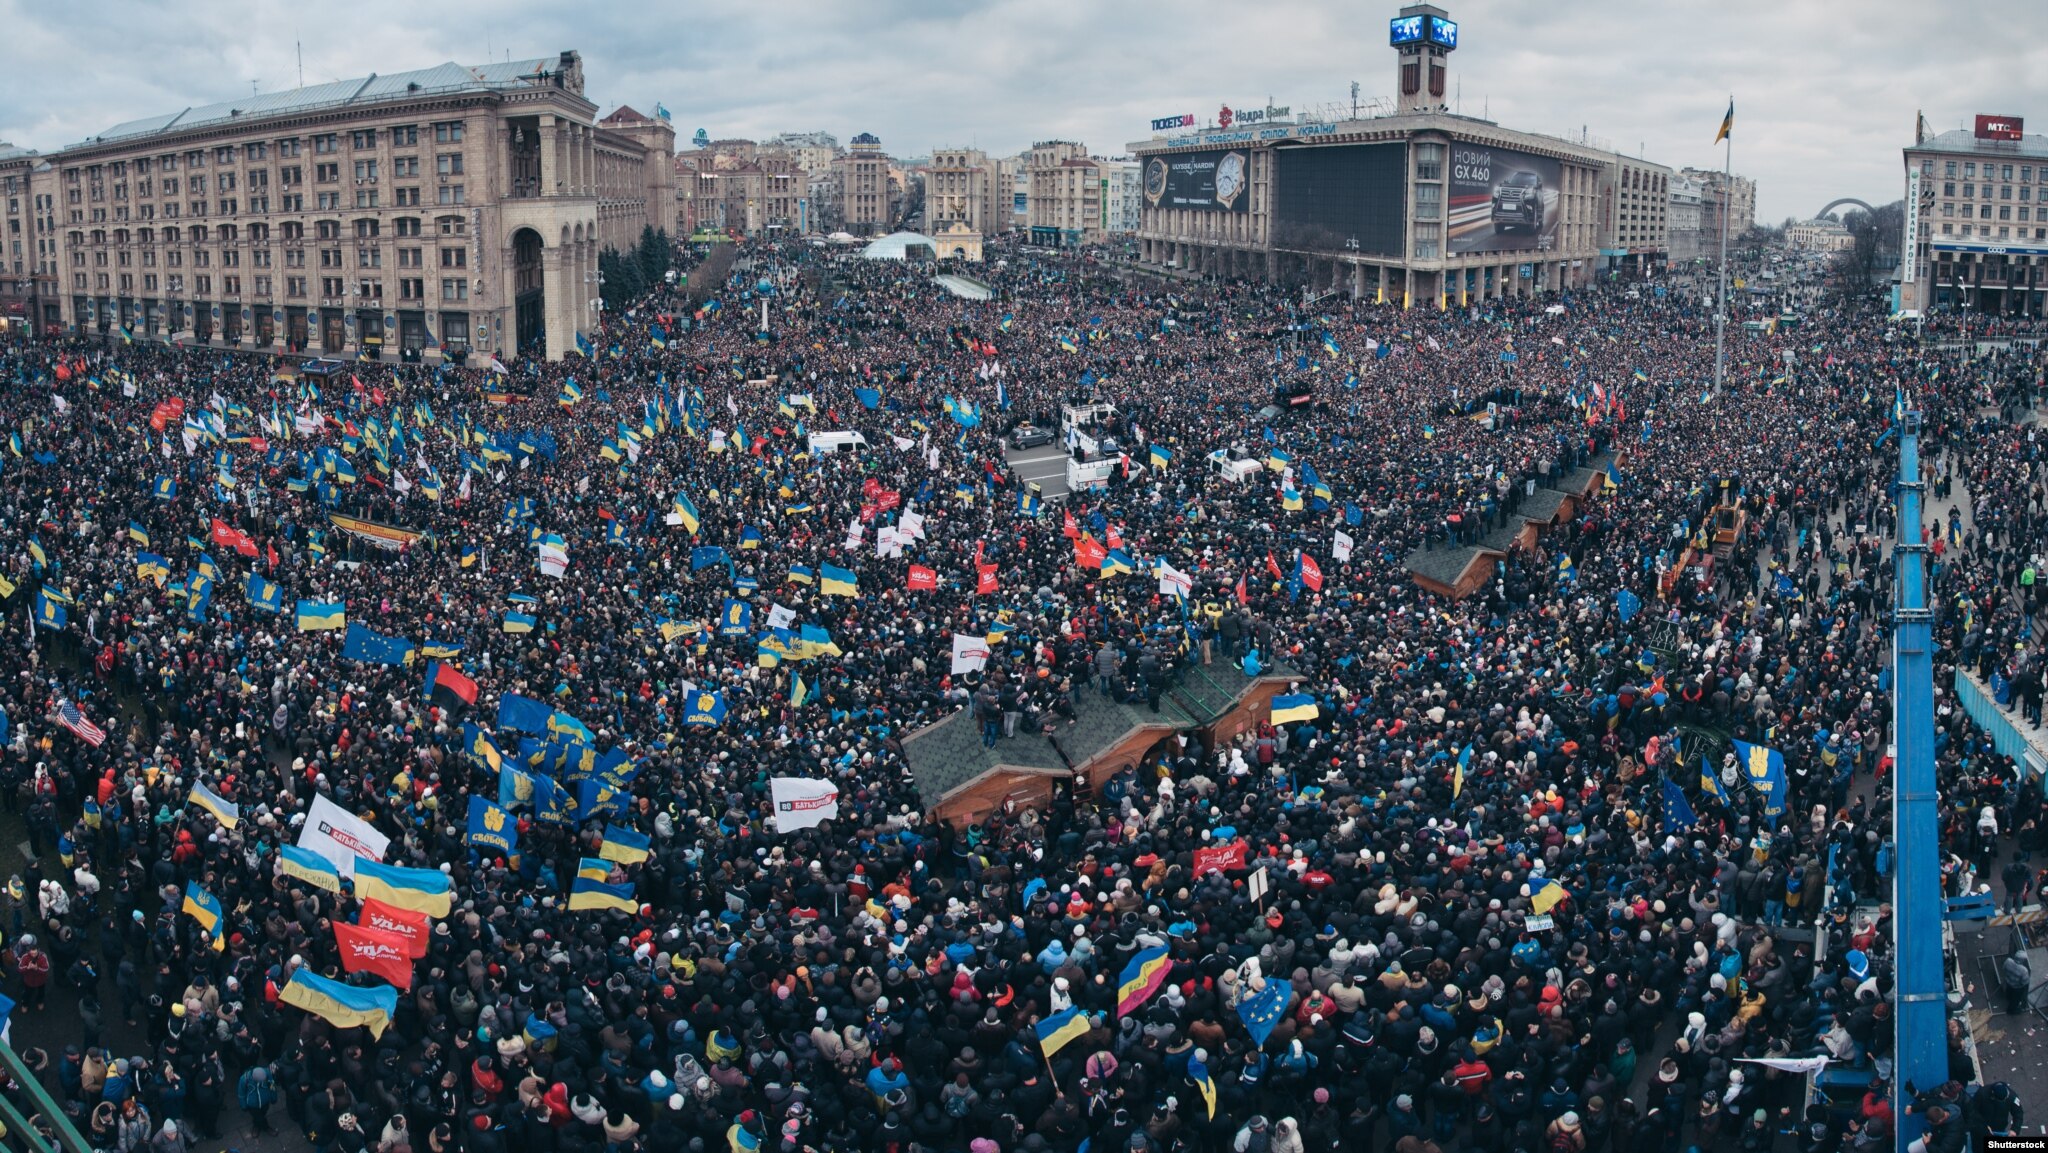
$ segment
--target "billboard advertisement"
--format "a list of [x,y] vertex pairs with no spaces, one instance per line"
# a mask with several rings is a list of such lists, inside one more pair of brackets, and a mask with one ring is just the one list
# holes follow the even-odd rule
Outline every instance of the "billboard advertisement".
[[1300,251],[1402,256],[1406,214],[1407,145],[1400,143],[1275,148],[1272,240],[1276,247]]
[[1249,155],[1241,150],[1218,150],[1155,156],[1147,161],[1144,170],[1143,192],[1148,205],[1155,208],[1178,208],[1243,213],[1249,210]]
[[1561,167],[1557,160],[1469,142],[1451,143],[1448,200],[1449,251],[1454,254],[1517,251],[1555,251],[1561,204],[1559,196]]
[[2023,118],[2015,116],[2006,116],[1977,114],[1975,118],[1974,136],[1979,139],[2010,141],[2019,141],[2023,139]]

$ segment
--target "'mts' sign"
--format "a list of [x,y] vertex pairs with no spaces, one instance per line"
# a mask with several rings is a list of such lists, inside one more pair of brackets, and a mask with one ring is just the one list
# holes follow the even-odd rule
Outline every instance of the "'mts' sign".
[[2023,137],[2023,118],[2014,116],[1984,115],[1980,114],[1975,117],[1975,137],[1979,139],[2011,141],[2020,141]]

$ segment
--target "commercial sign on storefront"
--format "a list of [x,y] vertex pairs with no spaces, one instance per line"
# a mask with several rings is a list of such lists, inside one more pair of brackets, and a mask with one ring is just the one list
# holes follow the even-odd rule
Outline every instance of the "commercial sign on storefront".
[[1978,114],[1975,118],[1974,136],[1979,139],[2011,141],[2019,141],[2023,139],[2023,126],[2024,122],[2022,117]]
[[1152,119],[1151,124],[1151,129],[1156,132],[1185,127],[1194,127],[1196,122],[1192,113]]
[[1232,144],[1336,135],[1337,125],[1329,123],[1275,126],[1243,131],[1211,131],[1168,138],[1165,143],[1170,147],[1200,144],[1207,145]]

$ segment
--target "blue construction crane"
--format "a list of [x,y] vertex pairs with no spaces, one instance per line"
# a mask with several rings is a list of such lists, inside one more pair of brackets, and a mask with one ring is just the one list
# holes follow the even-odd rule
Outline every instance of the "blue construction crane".
[[1900,1121],[1900,1148],[1924,1127],[1924,1122],[1905,1113],[1915,1091],[1928,1091],[1948,1081],[1947,1016],[1939,822],[1933,730],[1932,612],[1929,606],[1918,442],[1922,413],[1908,410],[1902,392],[1894,404],[1894,420],[1899,432],[1898,541],[1895,547],[1896,601],[1893,607],[1893,668],[1895,765],[1894,832],[1897,848],[1892,906],[1896,977],[1894,1116]]

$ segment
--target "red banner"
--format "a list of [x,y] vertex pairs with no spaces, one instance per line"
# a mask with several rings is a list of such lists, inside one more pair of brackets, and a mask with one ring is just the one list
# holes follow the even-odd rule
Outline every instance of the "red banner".
[[397,933],[353,925],[337,920],[334,926],[342,967],[347,972],[368,972],[383,978],[399,989],[410,989],[413,976],[413,960],[408,954],[409,940]]
[[1313,591],[1320,591],[1323,587],[1323,574],[1318,563],[1315,559],[1304,552],[1300,559],[1300,567],[1301,579],[1303,585]]
[[977,565],[977,595],[985,595],[997,593],[999,587],[997,574],[998,566],[991,564]]
[[247,533],[228,524],[215,517],[211,523],[211,537],[214,543],[224,547],[232,548],[238,553],[247,557],[259,556],[259,550]]
[[1084,537],[1075,544],[1075,563],[1078,567],[1100,570],[1107,551],[1101,544],[1088,537]]
[[1063,534],[1070,540],[1079,539],[1080,531],[1077,522],[1070,508],[1064,512]]
[[935,570],[924,566],[912,565],[909,569],[907,588],[913,591],[936,591],[937,575]]
[[898,507],[901,503],[900,491],[883,491],[875,496],[875,504],[880,510],[885,511]]
[[1235,841],[1226,846],[1197,850],[1194,855],[1193,871],[1196,878],[1205,875],[1212,870],[1224,871],[1241,870],[1246,867],[1247,844],[1242,841]]
[[395,935],[406,943],[406,953],[409,958],[416,958],[426,955],[430,930],[429,920],[425,914],[397,908],[374,899],[367,899],[362,902],[362,908],[358,920],[359,926]]

